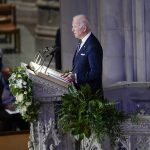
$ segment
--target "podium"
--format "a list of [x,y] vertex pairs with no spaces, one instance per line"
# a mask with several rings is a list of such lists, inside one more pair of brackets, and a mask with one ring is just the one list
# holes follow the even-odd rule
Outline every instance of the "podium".
[[[43,72],[45,71],[45,66],[42,66],[42,68],[38,68],[41,66],[32,62],[30,63],[31,69],[26,69],[27,73],[29,74],[29,78],[32,80],[33,84],[33,99],[40,102],[40,109],[38,115],[38,120],[35,122],[31,123],[30,130],[30,139],[28,145],[29,150],[55,150],[53,149],[60,150],[74,150],[74,138],[70,136],[72,135],[62,134],[59,130],[57,126],[58,115],[58,111],[60,107],[59,104],[60,106],[61,95],[68,91],[67,90],[68,83],[63,80],[60,76],[60,73],[51,69],[47,69],[47,73]],[[21,65],[26,67],[27,65],[23,63]]]
[[[61,96],[65,93],[67,92],[67,88],[68,84],[61,76],[61,73],[58,72],[49,68],[48,69],[44,66],[41,66],[31,61],[30,65],[31,69],[26,69],[30,79],[33,81],[33,99],[40,102],[40,108],[37,121],[33,123],[31,123],[30,130],[30,140],[28,145],[29,149],[30,150],[75,150],[75,141],[74,137],[71,136],[71,134],[62,134],[62,132],[57,128],[58,112],[58,111],[60,107],[59,105],[61,100]],[[101,150],[101,145],[97,143],[97,142],[92,136],[91,138],[83,140],[81,144],[82,149],[89,150],[95,149]],[[23,63],[21,64],[26,67],[27,65]],[[45,74],[45,70],[47,70],[46,72]]]

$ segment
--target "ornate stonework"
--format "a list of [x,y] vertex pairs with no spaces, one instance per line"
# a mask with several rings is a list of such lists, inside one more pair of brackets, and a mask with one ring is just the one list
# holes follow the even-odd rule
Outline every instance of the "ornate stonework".
[[88,150],[102,150],[101,146],[102,145],[98,143],[96,139],[92,136],[88,139],[86,138],[83,139],[85,140],[82,140],[82,149],[85,150],[83,149]]
[[[29,149],[32,150],[53,150],[57,148],[57,149],[64,150],[73,150],[73,146],[72,141],[70,137],[67,137],[70,135],[63,135],[63,137],[62,138],[62,133],[59,132],[57,127],[58,113],[60,102],[60,96],[64,94],[67,91],[66,88],[46,79],[42,78],[38,76],[32,72],[28,72],[30,78],[33,82],[33,94],[34,100],[39,101],[40,103],[40,108],[38,116],[38,121],[31,124],[30,131],[30,140],[28,144]],[[70,140],[67,142],[66,144],[66,140]]]
[[[57,113],[60,107],[61,95],[67,92],[66,88],[53,82],[38,76],[33,73],[29,73],[29,75],[33,82],[33,95],[35,100],[39,101],[41,105],[38,116],[38,121],[31,124],[30,136],[30,140],[28,144],[29,150],[75,150],[74,144],[74,140],[69,134],[65,135],[61,133],[58,129],[57,123],[58,119],[58,115]],[[125,135],[123,135],[123,138],[119,139],[116,143],[115,149],[110,146],[109,138],[105,138],[105,139],[100,145],[92,135],[89,139],[85,138],[82,142],[81,146],[81,150],[149,150],[150,144],[150,116],[146,116],[145,117],[144,112],[143,110],[139,117],[138,125],[130,121],[132,120],[128,120],[122,125]]]

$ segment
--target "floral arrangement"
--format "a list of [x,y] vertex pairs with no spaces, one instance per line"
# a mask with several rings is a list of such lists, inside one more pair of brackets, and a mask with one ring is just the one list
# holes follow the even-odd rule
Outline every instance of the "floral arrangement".
[[33,101],[32,96],[32,80],[30,79],[29,78],[25,68],[20,66],[18,67],[16,67],[14,71],[12,73],[9,79],[9,83],[10,89],[12,93],[15,97],[16,98],[15,105],[16,109],[19,111],[25,121],[31,122],[36,121],[37,117],[38,110],[39,108],[39,104],[37,102]]
[[115,145],[115,141],[122,135],[122,129],[121,125],[127,118],[126,114],[124,112],[118,111],[115,107],[115,103],[110,102],[106,99],[103,99],[102,95],[100,91],[98,91],[94,94],[92,94],[91,89],[89,85],[81,86],[81,90],[77,91],[73,85],[68,86],[68,93],[64,94],[62,97],[62,103],[61,108],[59,114],[59,124],[61,129],[65,132],[69,132],[79,141],[80,141],[85,138],[84,137],[88,138],[93,134],[97,140],[97,141],[101,142],[107,135],[109,137],[112,145]]

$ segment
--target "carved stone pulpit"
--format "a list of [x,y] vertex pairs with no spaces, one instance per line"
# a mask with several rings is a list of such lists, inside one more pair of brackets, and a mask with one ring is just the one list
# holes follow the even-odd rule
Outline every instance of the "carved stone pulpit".
[[30,79],[33,81],[33,99],[40,102],[40,109],[38,115],[38,121],[31,123],[30,134],[30,139],[28,147],[29,147],[29,150],[74,150],[74,141],[73,137],[70,136],[72,135],[61,134],[63,133],[59,131],[57,124],[58,118],[58,113],[60,106],[60,101],[61,95],[62,95],[67,91],[66,87],[68,87],[66,83],[62,81],[58,81],[56,78],[45,75],[41,73],[36,74],[32,71],[27,69],[27,71],[29,74]]

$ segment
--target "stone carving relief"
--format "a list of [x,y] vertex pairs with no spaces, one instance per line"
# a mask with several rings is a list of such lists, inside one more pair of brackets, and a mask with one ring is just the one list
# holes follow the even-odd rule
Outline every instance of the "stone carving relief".
[[117,150],[121,150],[123,149],[118,149],[121,148],[125,148],[125,150],[149,150],[150,146],[150,133],[149,135],[150,127],[150,120],[149,116],[145,116],[141,115],[140,117],[139,115],[139,120],[137,124],[134,123],[128,120],[128,121],[123,124],[124,131],[125,131],[127,135],[125,139],[127,140],[119,141],[120,147],[119,146],[118,144],[118,148]]
[[38,121],[33,123],[31,123],[30,130],[30,140],[28,144],[29,150],[51,150],[55,149],[56,146],[59,145],[60,141],[57,130],[55,129],[56,127],[55,121],[56,117],[55,112],[55,103],[59,103],[56,101],[60,101],[60,97],[64,92],[66,89],[54,83],[44,79],[32,74],[30,74],[30,77],[34,84],[33,85],[33,92],[34,98],[35,100],[40,101],[41,105],[38,116]]
[[30,135],[28,143],[28,149],[31,150],[38,149],[38,142],[39,144],[38,135],[38,127],[37,129],[38,125],[37,127],[37,122],[33,122],[35,123],[31,123],[30,126]]
[[135,139],[135,141],[132,147],[132,149],[139,150],[150,150],[150,136],[141,135],[134,137]]
[[33,123],[31,124],[30,133],[30,141],[28,142],[28,146],[29,150],[38,150],[36,149],[45,150],[53,150],[58,146],[60,142],[59,135],[56,133],[58,133],[56,129],[55,128],[54,121],[51,119],[50,119],[47,125],[43,122],[37,121],[39,122]]
[[134,107],[133,110],[134,111],[138,112],[143,115],[149,115],[150,113],[150,105],[149,104],[150,100],[148,99],[131,99],[131,103],[132,102]]
[[57,133],[56,129],[54,129],[55,124],[53,120],[51,118],[46,126],[43,122],[39,123],[40,134],[42,137],[42,146],[43,144],[42,149],[45,150],[53,150],[58,144],[59,146],[60,140]]
[[139,131],[137,132],[142,131],[140,132],[149,131],[150,129],[150,117],[148,116],[139,116],[139,119],[138,124],[136,124],[130,121],[131,120],[126,121],[123,125],[124,130],[130,132],[130,131],[135,132]]
[[50,120],[49,121],[49,122],[46,128],[45,135],[43,137],[44,144],[52,150],[52,148],[54,148],[59,145],[60,141],[59,137],[57,133],[58,133],[56,129],[54,128],[55,124],[54,121]]
[[126,136],[128,135],[124,136],[122,139],[118,139],[118,142],[117,140],[115,150],[130,150],[131,145],[130,144],[130,136]]
[[84,138],[82,141],[82,146],[81,144],[82,149],[89,150],[102,150],[101,144],[98,143],[96,139],[92,136],[89,138]]
[[30,77],[31,79],[34,83],[33,89],[33,93],[35,93],[34,96],[39,97],[47,97],[45,96],[49,97],[60,96],[65,93],[66,93],[67,89],[66,91],[66,88],[58,85],[56,83],[50,82],[47,80],[43,78],[41,78],[37,76],[30,74]]

